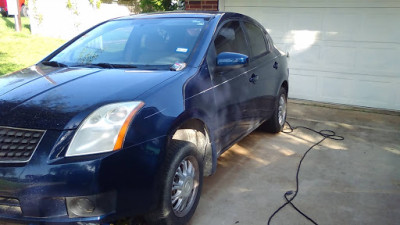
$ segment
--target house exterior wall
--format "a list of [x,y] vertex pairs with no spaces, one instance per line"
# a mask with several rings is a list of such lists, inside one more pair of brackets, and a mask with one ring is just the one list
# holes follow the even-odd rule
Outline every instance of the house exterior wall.
[[218,11],[218,0],[186,0],[185,3],[186,10],[196,10],[213,11]]

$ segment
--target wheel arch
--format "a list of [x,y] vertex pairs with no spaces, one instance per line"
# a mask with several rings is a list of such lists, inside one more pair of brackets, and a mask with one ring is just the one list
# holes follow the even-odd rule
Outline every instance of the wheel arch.
[[192,143],[196,146],[199,153],[203,160],[203,169],[204,167],[203,175],[208,176],[212,175],[216,169],[216,160],[217,158],[215,149],[213,146],[209,128],[204,121],[198,118],[189,118],[184,120],[172,128],[169,136],[168,146],[172,140],[176,140],[187,141]]
[[289,93],[289,85],[287,80],[284,80],[281,86],[282,87],[285,89],[287,94]]

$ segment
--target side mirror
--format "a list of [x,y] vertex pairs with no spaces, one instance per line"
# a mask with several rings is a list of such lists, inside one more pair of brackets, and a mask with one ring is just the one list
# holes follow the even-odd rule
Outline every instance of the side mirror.
[[217,69],[218,71],[222,71],[232,69],[240,68],[248,65],[249,60],[247,55],[237,53],[229,52],[223,52],[217,55]]

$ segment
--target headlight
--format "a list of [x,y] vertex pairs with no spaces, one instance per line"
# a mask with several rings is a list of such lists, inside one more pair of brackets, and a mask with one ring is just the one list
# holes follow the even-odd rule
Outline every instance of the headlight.
[[128,127],[134,116],[138,111],[138,110],[144,106],[144,103],[139,101],[130,102],[116,103],[103,106],[97,109],[86,118],[76,132],[72,140],[66,153],[66,156],[73,156],[84,155],[107,152],[120,149],[122,147]]

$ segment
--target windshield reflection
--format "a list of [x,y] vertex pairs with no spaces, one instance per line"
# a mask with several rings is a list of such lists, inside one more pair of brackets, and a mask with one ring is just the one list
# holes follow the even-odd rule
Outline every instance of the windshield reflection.
[[62,65],[84,67],[98,67],[111,69],[120,68],[139,68],[144,69],[148,68],[153,69],[168,68],[176,63],[185,63],[193,50],[205,24],[204,19],[194,18],[164,18],[162,19],[149,19],[117,20],[108,22],[99,26],[82,36],[55,56],[47,61],[52,62],[54,66],[58,66]]

